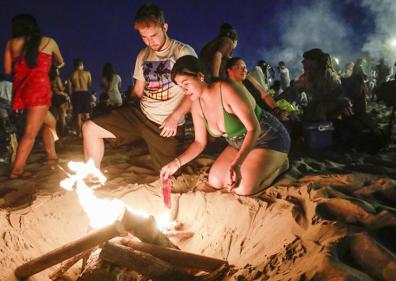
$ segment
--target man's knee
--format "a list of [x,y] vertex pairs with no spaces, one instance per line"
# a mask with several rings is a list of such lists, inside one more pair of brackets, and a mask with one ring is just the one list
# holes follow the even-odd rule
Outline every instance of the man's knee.
[[82,132],[84,137],[92,135],[95,131],[96,124],[90,120],[88,120],[84,122],[82,126]]

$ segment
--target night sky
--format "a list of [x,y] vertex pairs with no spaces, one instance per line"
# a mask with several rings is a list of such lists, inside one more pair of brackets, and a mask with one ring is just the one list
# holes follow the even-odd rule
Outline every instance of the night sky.
[[[0,23],[2,30],[0,36],[1,52],[4,52],[5,43],[11,32],[11,18],[18,13],[30,13],[36,17],[44,34],[53,37],[58,43],[67,65],[62,71],[62,78],[67,77],[70,72],[73,58],[77,57],[85,59],[87,70],[91,71],[93,75],[94,89],[100,92],[99,81],[103,64],[107,62],[113,63],[117,72],[121,75],[123,82],[123,91],[131,81],[131,74],[133,70],[136,56],[143,44],[138,34],[133,27],[133,19],[138,8],[144,1],[121,0],[107,1],[102,0],[68,1],[42,0],[14,0],[2,1],[0,15]],[[169,25],[169,36],[191,45],[198,53],[202,46],[217,35],[219,25],[224,22],[230,22],[238,32],[239,36],[238,45],[233,54],[244,57],[249,67],[253,66],[258,59],[265,58],[272,62],[276,62],[274,53],[288,41],[281,37],[285,30],[290,28],[284,24],[296,25],[294,21],[288,22],[292,14],[319,2],[315,1],[282,0],[276,1],[241,1],[223,0],[219,1],[151,1],[161,6],[165,13],[165,17]],[[372,27],[372,22],[364,9],[354,1],[330,1],[318,1],[329,4],[336,17],[341,17],[346,25],[350,25],[349,30],[353,30],[353,36],[349,36],[350,46],[356,46],[356,53],[360,52],[360,47],[365,41],[364,35]],[[295,50],[297,54],[288,61],[300,61],[299,55],[305,50]],[[3,66],[3,56],[0,61]]]

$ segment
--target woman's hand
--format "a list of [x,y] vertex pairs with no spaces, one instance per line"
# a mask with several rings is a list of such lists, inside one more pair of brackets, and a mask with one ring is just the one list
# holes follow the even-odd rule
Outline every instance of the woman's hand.
[[180,167],[180,160],[176,160],[176,159],[167,164],[161,168],[160,175],[161,180],[167,179],[171,177]]
[[231,189],[237,188],[240,182],[241,178],[240,165],[238,164],[231,164],[228,171],[227,187],[228,192],[230,192],[233,190]]

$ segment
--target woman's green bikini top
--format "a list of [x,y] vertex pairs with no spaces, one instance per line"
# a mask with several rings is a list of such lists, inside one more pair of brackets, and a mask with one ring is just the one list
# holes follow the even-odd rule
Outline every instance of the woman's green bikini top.
[[[222,96],[221,83],[220,85],[220,92],[221,102],[223,110],[224,120],[224,125],[226,133],[228,138],[244,135],[247,131],[245,127],[238,117],[234,115],[227,112],[224,108]],[[251,107],[254,108],[255,114],[258,120],[260,118],[262,110],[256,103],[254,99],[247,91],[243,91],[247,98]],[[208,131],[211,136],[216,137],[220,137],[224,135],[218,135],[213,133],[208,126],[208,122],[203,111],[200,99],[199,101],[202,113],[205,120],[205,124]]]

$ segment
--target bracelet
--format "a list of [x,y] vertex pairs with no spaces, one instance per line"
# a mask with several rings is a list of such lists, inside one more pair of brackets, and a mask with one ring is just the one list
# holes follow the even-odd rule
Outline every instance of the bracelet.
[[174,160],[176,161],[178,168],[179,169],[182,165],[180,160],[177,156]]

